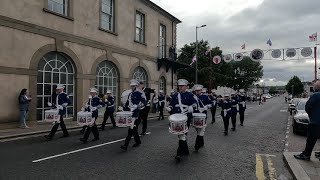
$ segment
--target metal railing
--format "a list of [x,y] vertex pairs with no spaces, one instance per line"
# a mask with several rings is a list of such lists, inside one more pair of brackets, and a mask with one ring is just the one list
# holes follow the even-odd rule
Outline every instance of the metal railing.
[[159,45],[161,46],[157,46],[158,52],[158,59],[165,59],[176,60],[177,58],[177,52],[176,48],[170,45]]

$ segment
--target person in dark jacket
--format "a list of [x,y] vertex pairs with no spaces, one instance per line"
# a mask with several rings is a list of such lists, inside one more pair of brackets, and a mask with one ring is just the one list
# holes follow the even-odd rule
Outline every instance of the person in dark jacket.
[[104,101],[105,101],[106,108],[105,111],[104,115],[104,119],[102,123],[101,130],[104,130],[105,128],[106,122],[109,117],[110,117],[111,121],[113,125],[112,129],[113,128],[116,128],[116,123],[114,118],[115,104],[115,100],[113,96],[112,97],[112,92],[111,90],[107,90],[106,94],[107,94]]
[[[310,161],[310,157],[312,153],[312,151],[316,143],[318,138],[320,138],[320,81],[316,81],[314,88],[315,92],[313,95],[311,95],[305,106],[305,109],[308,115],[310,120],[308,126],[308,132],[305,149],[303,152],[298,155],[293,156],[297,159]],[[319,157],[319,153],[316,153],[316,156]]]
[[151,93],[155,93],[155,90],[150,88],[145,87],[145,86],[144,82],[140,81],[138,87],[140,90],[144,92],[147,102],[145,108],[141,109],[139,115],[140,123],[142,120],[142,131],[141,135],[145,135],[147,130],[147,122],[148,116],[150,109],[151,102],[150,97],[151,97]]
[[29,107],[29,104],[32,98],[31,97],[27,95],[27,89],[22,89],[21,91],[18,99],[19,103],[20,114],[21,116],[20,120],[21,126],[19,127],[24,128],[29,128],[26,124],[26,120]]

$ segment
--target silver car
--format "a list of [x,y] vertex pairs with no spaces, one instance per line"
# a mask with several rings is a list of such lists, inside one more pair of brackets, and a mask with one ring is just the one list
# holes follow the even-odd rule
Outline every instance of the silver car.
[[308,99],[300,99],[300,100],[297,104],[295,110],[293,112],[293,133],[296,134],[301,133],[305,134],[307,132],[307,128],[309,121],[309,117],[305,110],[305,106]]

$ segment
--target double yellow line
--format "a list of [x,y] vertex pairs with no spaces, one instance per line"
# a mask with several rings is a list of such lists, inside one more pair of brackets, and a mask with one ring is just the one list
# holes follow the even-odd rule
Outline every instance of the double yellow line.
[[256,153],[256,176],[258,180],[265,180],[266,178],[264,171],[264,169],[262,157],[266,157],[267,161],[268,169],[268,178],[271,180],[276,180],[277,178],[276,171],[274,167],[273,169],[273,163],[271,157],[275,157],[275,155],[264,154],[260,154]]

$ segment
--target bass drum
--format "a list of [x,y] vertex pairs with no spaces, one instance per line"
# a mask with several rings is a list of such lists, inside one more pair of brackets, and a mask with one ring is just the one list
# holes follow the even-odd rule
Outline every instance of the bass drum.
[[132,91],[131,89],[124,91],[121,96],[121,101],[122,105],[125,105],[126,101],[127,102],[129,95]]

